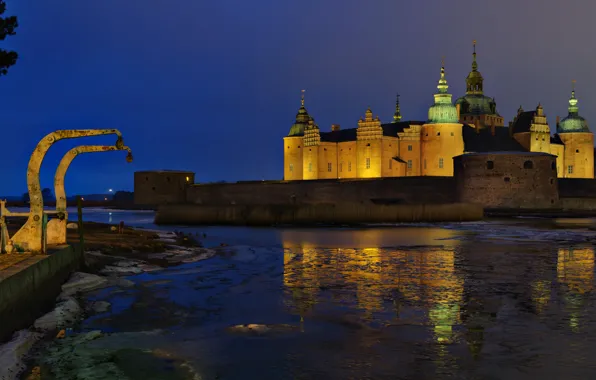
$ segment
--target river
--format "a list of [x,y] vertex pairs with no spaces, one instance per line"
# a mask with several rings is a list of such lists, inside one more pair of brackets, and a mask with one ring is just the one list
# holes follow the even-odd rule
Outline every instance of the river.
[[[596,328],[594,246],[596,235],[591,220],[514,219],[432,225],[373,226],[366,228],[313,228],[167,227],[206,236],[203,243],[214,248],[226,243],[218,256],[205,261],[129,277],[136,286],[123,290],[105,289],[88,294],[88,299],[111,302],[111,311],[85,319],[76,332],[99,330],[126,338],[98,342],[99,349],[112,346],[158,350],[188,363],[200,379],[535,379],[587,379],[596,377]],[[117,223],[122,220],[126,225],[154,229],[152,212],[85,210],[85,220]],[[244,324],[267,325],[250,331],[229,327]],[[90,370],[103,371],[100,364]]]

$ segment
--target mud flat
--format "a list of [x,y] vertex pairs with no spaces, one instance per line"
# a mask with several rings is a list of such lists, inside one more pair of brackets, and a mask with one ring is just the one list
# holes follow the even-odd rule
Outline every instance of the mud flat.
[[257,226],[287,225],[347,224],[386,223],[437,222],[472,221],[481,220],[485,214],[481,205],[462,203],[434,204],[389,204],[385,205],[348,203],[350,204],[290,205],[258,205],[206,206],[190,204],[161,206],[158,210],[155,217],[155,223],[164,225],[173,224],[198,225],[234,225]]

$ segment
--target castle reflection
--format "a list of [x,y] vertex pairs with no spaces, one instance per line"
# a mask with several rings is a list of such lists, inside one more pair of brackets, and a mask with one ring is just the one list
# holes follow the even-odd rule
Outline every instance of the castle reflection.
[[[440,342],[450,342],[453,336],[453,326],[460,323],[460,307],[462,300],[464,280],[455,267],[456,248],[441,245],[450,238],[450,231],[443,229],[424,229],[424,236],[412,234],[408,238],[417,240],[424,248],[395,249],[378,247],[387,244],[388,235],[386,230],[359,230],[345,231],[347,244],[361,245],[364,241],[370,246],[357,248],[321,248],[321,242],[310,240],[307,231],[288,231],[282,233],[284,249],[284,285],[288,295],[287,306],[305,318],[320,300],[341,305],[349,305],[360,311],[361,317],[367,320],[394,318],[408,308],[411,315],[423,309],[426,320],[420,323],[430,323],[435,339]],[[313,233],[313,237],[321,238],[321,233]],[[336,236],[335,241],[345,241]]]
[[557,278],[559,283],[565,287],[564,298],[570,329],[574,332],[580,332],[580,317],[581,312],[584,308],[585,299],[586,295],[594,289],[594,279],[595,257],[594,246],[583,247],[559,248],[557,260]]

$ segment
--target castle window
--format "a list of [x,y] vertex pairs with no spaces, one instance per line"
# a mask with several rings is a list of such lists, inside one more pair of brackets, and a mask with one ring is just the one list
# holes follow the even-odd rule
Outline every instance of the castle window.
[[427,163],[425,158],[424,160],[424,163],[423,164],[425,170],[427,167]]
[[451,136],[454,136],[454,132],[451,132]]
[[437,132],[437,136],[440,136],[440,132]]
[[312,162],[309,162],[309,172],[312,172]]
[[523,165],[524,169],[532,169],[533,167],[533,162],[529,160],[527,161],[525,161]]
[[408,145],[408,151],[412,151],[413,148],[412,145]]
[[577,148],[576,153],[579,153],[579,149],[578,150]]
[[339,166],[339,171],[342,172],[343,170],[343,163],[340,163]]
[[290,149],[290,146],[288,146],[287,149]]
[[149,177],[147,176],[145,177],[146,181],[149,181]]
[[289,167],[290,172],[293,172],[294,167],[293,164],[290,164]]
[[412,160],[408,160],[407,163],[407,167],[408,169],[412,169]]
[[551,185],[554,184],[554,178],[550,178],[550,183]]
[[352,168],[351,162],[348,162],[348,171],[351,171],[351,166]]
[[494,169],[494,162],[492,161],[487,161],[486,165],[487,169],[492,170],[490,169]]
[[324,147],[324,151],[327,151],[326,147],[325,149]]
[[504,177],[504,182],[509,183],[510,181],[510,177]]
[[393,159],[390,159],[389,162],[389,169],[392,169],[392,163]]
[[328,163],[328,172],[331,172],[332,170],[332,163]]
[[369,147],[371,146],[369,142],[366,146]]
[[370,158],[366,158],[366,169],[370,169]]
[[156,191],[156,187],[152,187],[152,190],[155,191]]
[[300,146],[297,147],[300,148]]
[[573,167],[574,166],[570,165],[568,167],[568,173],[571,174],[573,173]]
[[439,168],[443,168],[443,164],[444,164],[443,158],[439,158]]

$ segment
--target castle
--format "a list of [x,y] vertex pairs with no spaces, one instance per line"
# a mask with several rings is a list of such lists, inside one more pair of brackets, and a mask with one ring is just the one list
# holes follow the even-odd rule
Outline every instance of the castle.
[[384,124],[368,109],[356,128],[342,129],[337,125],[332,125],[330,132],[322,132],[304,107],[304,92],[296,119],[284,141],[284,180],[303,180],[427,176],[454,176],[453,157],[468,153],[499,152],[541,152],[556,156],[556,169],[558,178],[594,178],[594,136],[589,130],[586,120],[578,114],[578,101],[573,90],[569,101],[568,116],[561,121],[557,116],[556,131],[553,137],[541,104],[531,111],[525,111],[520,107],[514,120],[505,128],[503,117],[497,112],[495,100],[483,94],[483,78],[478,68],[474,41],[472,69],[466,79],[466,94],[453,104],[452,96],[449,92],[443,63],[433,105],[429,108],[427,121],[401,121],[401,116],[398,95],[393,122]]

